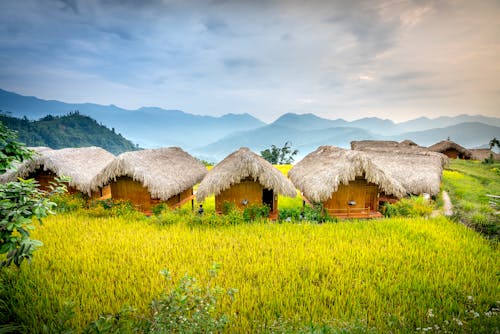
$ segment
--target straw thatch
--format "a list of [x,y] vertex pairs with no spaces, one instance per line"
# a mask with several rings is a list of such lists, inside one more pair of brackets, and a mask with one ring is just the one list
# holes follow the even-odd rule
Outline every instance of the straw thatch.
[[33,148],[40,154],[32,159],[18,166],[17,171],[9,175],[7,181],[13,181],[19,177],[24,178],[41,168],[46,171],[50,171],[58,176],[67,176],[71,178],[69,186],[90,196],[93,191],[98,191],[99,185],[96,179],[99,173],[110,163],[115,159],[114,155],[99,147],[85,147],[83,148],[68,148],[56,150],[45,148]]
[[52,150],[47,147],[27,147],[35,152],[35,154],[31,158],[22,162],[14,162],[11,168],[4,173],[0,175],[0,183],[14,182],[19,178],[26,178],[31,172],[35,170],[40,166],[41,160],[41,153],[45,151]]
[[296,197],[296,190],[292,183],[279,171],[267,161],[253,152],[249,149],[244,147],[232,153],[212,169],[201,183],[198,189],[196,197],[200,201],[202,201],[211,194],[219,195],[219,194],[233,185],[248,177],[259,183],[267,189],[271,189],[280,194],[290,197]]
[[401,140],[400,145],[413,146],[418,147],[419,145],[412,141],[407,139],[407,140],[402,141]]
[[435,195],[439,193],[443,168],[448,164],[449,160],[444,154],[433,152],[423,147],[413,145],[406,142],[399,143],[392,141],[354,141],[350,143],[353,149],[365,152],[375,164],[385,171],[389,175],[398,181],[405,189],[406,193],[411,194],[418,194],[427,193],[431,195]]
[[362,141],[351,141],[351,149],[356,150],[367,152],[373,151],[378,152],[384,152],[389,153],[395,156],[405,155],[412,154],[410,155],[428,156],[437,159],[441,162],[441,166],[444,167],[450,162],[447,156],[441,153],[430,151],[428,148],[419,146],[413,142],[409,140],[402,141],[401,143],[394,141],[368,140]]
[[472,155],[472,159],[475,160],[483,161],[485,159],[489,159],[490,155],[494,155],[493,156],[494,161],[500,161],[500,154],[496,153],[489,149],[469,149]]
[[380,189],[386,193],[400,198],[406,194],[405,190],[399,182],[388,174],[381,168],[372,162],[368,155],[363,152],[342,149],[332,146],[321,146],[315,151],[309,154],[292,168],[288,175],[296,187],[310,200],[317,202],[323,202],[331,198],[333,193],[337,191],[340,184],[346,185],[358,177],[364,177],[367,181],[378,185]]
[[464,159],[469,159],[473,158],[471,152],[467,149],[452,141],[448,140],[444,140],[444,141],[439,142],[427,148],[431,151],[436,152],[443,153],[449,150],[455,150],[460,154],[462,155]]
[[147,188],[152,198],[157,198],[161,200],[166,200],[192,187],[197,183],[201,181],[207,172],[205,166],[199,161],[178,147],[170,147],[168,148],[163,148],[126,152],[119,155],[98,177],[98,183],[104,185],[117,178],[123,176],[127,176],[140,183]]

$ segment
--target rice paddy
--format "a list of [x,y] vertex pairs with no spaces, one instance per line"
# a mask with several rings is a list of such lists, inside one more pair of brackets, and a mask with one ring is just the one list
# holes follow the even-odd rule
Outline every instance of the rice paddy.
[[378,332],[401,329],[411,331],[428,326],[428,310],[433,309],[432,322],[439,325],[454,318],[465,319],[469,310],[468,295],[474,298],[475,310],[488,321],[484,314],[500,299],[497,274],[500,253],[474,232],[444,219],[393,219],[318,225],[314,224],[252,224],[218,228],[189,227],[181,223],[160,227],[144,219],[132,221],[121,218],[92,218],[82,212],[53,216],[34,232],[34,237],[45,242],[31,265],[23,267],[15,283],[15,306],[29,332],[36,332],[62,309],[66,301],[76,302],[76,316],[72,321],[75,328],[82,328],[103,313],[117,312],[125,304],[145,311],[152,299],[159,296],[166,285],[159,271],[167,267],[177,280],[186,272],[204,282],[208,280],[207,271],[215,261],[222,266],[216,283],[221,287],[239,289],[234,303],[222,302],[219,311],[231,316],[226,332],[267,332],[276,327],[294,329],[313,324],[325,324],[336,327],[373,329]]
[[[134,307],[141,313],[147,313],[152,300],[160,296],[167,286],[160,270],[168,269],[176,282],[186,273],[195,277],[203,287],[210,279],[209,269],[216,262],[221,266],[215,284],[225,289],[238,289],[234,303],[225,298],[217,306],[217,313],[229,315],[226,333],[364,332],[458,332],[491,333],[500,329],[500,287],[498,283],[500,252],[497,243],[489,241],[466,227],[444,218],[396,218],[365,221],[347,221],[325,224],[260,222],[228,226],[211,227],[190,225],[180,219],[168,225],[158,224],[155,219],[125,212],[116,216],[101,217],[102,210],[92,209],[63,213],[49,218],[32,233],[34,238],[43,241],[44,246],[35,253],[34,261],[18,270],[11,269],[3,273],[2,295],[9,297],[0,304],[0,308],[7,306],[26,333],[42,332],[44,324],[52,333],[66,302],[74,302],[76,315],[69,321],[77,333],[101,314],[116,313],[126,305]],[[280,208],[296,208],[302,205],[300,197],[293,199],[279,197]],[[452,188],[455,179],[464,176],[456,171],[447,171],[444,183]],[[205,199],[204,206],[207,211],[213,210],[213,197]],[[280,167],[285,174],[290,166]]]

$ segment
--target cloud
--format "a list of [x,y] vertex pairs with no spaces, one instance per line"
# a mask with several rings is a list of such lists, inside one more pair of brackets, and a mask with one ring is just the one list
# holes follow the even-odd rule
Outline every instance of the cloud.
[[379,0],[333,1],[311,0],[238,1],[90,0],[26,0],[0,2],[0,87],[44,98],[59,99],[71,96],[72,87],[92,102],[129,106],[154,105],[202,114],[220,114],[228,112],[248,112],[268,120],[286,111],[307,112],[346,118],[368,115],[389,117],[410,110],[427,115],[450,112],[498,113],[500,98],[496,92],[500,84],[500,67],[497,60],[500,49],[500,4],[492,0],[473,2],[462,0],[447,1]]

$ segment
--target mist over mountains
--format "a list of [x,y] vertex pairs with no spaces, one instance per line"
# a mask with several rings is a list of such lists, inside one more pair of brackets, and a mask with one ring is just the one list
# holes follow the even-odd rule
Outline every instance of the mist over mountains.
[[399,140],[410,139],[423,146],[428,146],[439,141],[449,138],[463,146],[471,148],[486,146],[491,138],[500,136],[500,118],[477,115],[463,115],[431,119],[423,117],[400,123],[395,123],[390,120],[373,117],[350,121],[339,119],[332,120],[319,117],[313,114],[300,114],[286,113],[270,124],[265,123],[249,114],[227,114],[219,117],[195,115],[178,110],[169,110],[153,107],[145,107],[135,110],[126,110],[113,105],[106,106],[88,103],[80,104],[71,104],[58,101],[49,101],[17,94],[0,89],[0,110],[10,116],[35,120],[48,115],[60,116],[75,111],[89,116],[142,147],[149,148],[167,146],[179,146],[200,158],[215,162],[242,146],[246,146],[257,152],[266,148],[273,144],[281,146],[287,141],[291,142],[293,147],[299,150],[298,160],[321,145],[333,145],[347,148],[352,140],[376,139],[385,140]]

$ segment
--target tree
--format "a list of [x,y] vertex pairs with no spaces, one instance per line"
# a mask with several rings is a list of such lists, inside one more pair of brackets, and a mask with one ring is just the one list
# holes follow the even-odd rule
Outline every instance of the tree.
[[[10,266],[13,262],[18,268],[25,259],[30,260],[36,247],[40,246],[41,242],[30,238],[30,231],[34,229],[33,222],[35,216],[41,224],[41,219],[52,213],[56,204],[49,200],[49,195],[66,191],[66,186],[53,184],[51,192],[42,191],[37,188],[37,183],[34,179],[28,180],[19,179],[19,181],[0,184],[0,254],[6,254],[6,259],[0,262],[0,267]],[[16,140],[17,133],[5,127],[0,121],[0,174],[15,167],[14,162],[21,162],[32,157],[34,153]],[[68,180],[60,179],[56,181],[64,182]]]
[[272,164],[291,164],[294,160],[294,156],[298,154],[298,150],[296,149],[292,151],[291,143],[287,141],[282,148],[279,148],[273,144],[270,149],[268,149],[261,151],[261,156],[266,160]]
[[493,150],[494,147],[500,148],[500,142],[495,136],[491,141],[490,139],[489,146],[490,150]]

